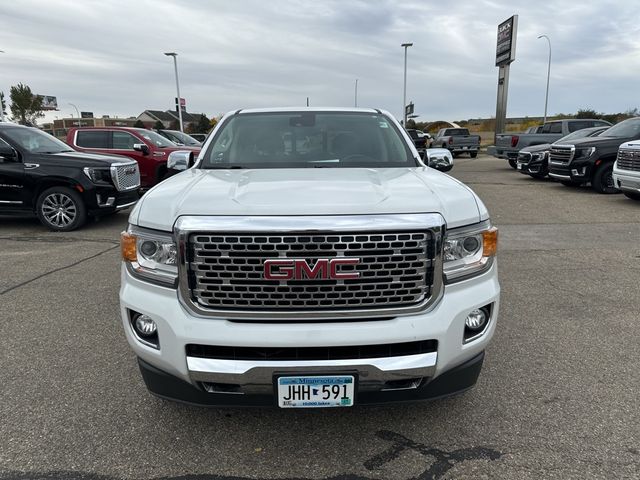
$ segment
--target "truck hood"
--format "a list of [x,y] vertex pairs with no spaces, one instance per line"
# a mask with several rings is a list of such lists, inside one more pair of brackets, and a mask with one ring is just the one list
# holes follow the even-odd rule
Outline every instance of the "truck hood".
[[131,158],[125,156],[113,155],[107,155],[88,153],[73,151],[69,151],[52,154],[38,153],[31,154],[30,160],[53,166],[72,166],[80,168],[85,167],[107,167],[115,163],[132,162]]
[[[621,144],[634,139],[633,138],[619,137],[613,137],[600,136],[596,137],[591,137],[581,138],[561,144],[569,145],[573,145],[577,147],[589,147],[608,148],[612,148],[617,149]],[[562,143],[556,143],[559,145]]]
[[179,216],[227,215],[231,216],[288,215],[317,215],[423,213],[442,213],[449,228],[475,223],[487,219],[488,214],[483,204],[467,186],[447,175],[426,167],[411,168],[366,169],[358,168],[219,170],[191,169],[169,178],[146,193],[130,214],[130,223],[141,226],[170,232]]

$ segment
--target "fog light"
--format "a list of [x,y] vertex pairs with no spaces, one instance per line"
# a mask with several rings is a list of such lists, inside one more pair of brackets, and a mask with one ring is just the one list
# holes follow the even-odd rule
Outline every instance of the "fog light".
[[147,315],[141,314],[136,317],[134,324],[137,332],[140,336],[145,337],[150,337],[156,334],[157,330],[157,326],[154,320]]
[[479,331],[483,329],[486,325],[488,316],[484,309],[473,309],[468,315],[465,321],[465,324],[468,329],[474,331]]

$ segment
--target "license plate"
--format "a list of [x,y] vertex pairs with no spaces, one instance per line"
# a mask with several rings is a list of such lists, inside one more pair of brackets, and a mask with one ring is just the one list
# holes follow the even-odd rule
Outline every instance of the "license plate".
[[467,146],[463,146],[463,149],[466,150],[470,147]]
[[522,170],[523,164],[521,163],[517,163],[517,170]]
[[297,377],[278,377],[277,382],[278,405],[282,408],[315,408],[338,407],[348,407],[353,406],[354,402],[355,381],[354,376],[301,376]]

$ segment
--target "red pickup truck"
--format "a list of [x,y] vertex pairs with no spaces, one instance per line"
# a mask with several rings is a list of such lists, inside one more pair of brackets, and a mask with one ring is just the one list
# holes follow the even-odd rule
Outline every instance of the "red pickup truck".
[[183,146],[179,146],[155,132],[141,128],[117,127],[83,127],[81,128],[71,128],[67,135],[66,143],[76,150],[85,152],[122,155],[136,160],[139,166],[142,188],[150,188],[164,179],[167,174],[167,160],[170,153],[174,151],[193,151],[195,156],[200,152],[200,148]]

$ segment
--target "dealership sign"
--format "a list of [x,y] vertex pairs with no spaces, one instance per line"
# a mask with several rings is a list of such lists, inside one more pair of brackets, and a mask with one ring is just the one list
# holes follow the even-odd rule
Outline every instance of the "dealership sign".
[[518,16],[514,15],[499,25],[497,35],[496,62],[496,66],[503,66],[512,63],[515,59],[516,40],[517,28],[517,22]]
[[54,96],[48,96],[38,95],[36,96],[42,99],[42,110],[58,110],[57,98]]

